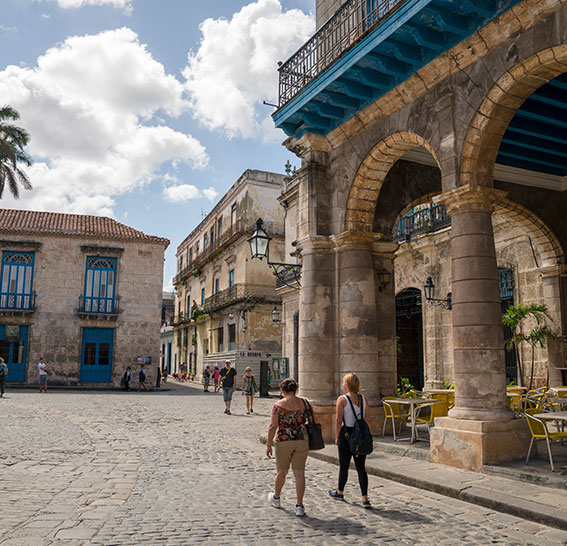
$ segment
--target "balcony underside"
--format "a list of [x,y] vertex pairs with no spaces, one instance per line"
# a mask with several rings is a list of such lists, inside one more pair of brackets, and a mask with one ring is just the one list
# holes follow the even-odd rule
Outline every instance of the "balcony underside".
[[[406,80],[425,65],[481,28],[516,4],[520,0],[407,0],[398,4],[391,14],[373,26],[313,77],[313,68],[305,69],[295,59],[302,59],[301,50],[280,68],[280,107],[273,115],[276,126],[284,130],[288,136],[299,138],[306,133],[327,134]],[[559,176],[567,175],[567,160],[565,155],[567,120],[567,77],[563,75],[539,89],[525,103],[516,115],[503,139],[497,163]],[[306,43],[320,59],[333,40],[333,35],[327,31],[326,37]],[[293,98],[285,87],[287,81],[293,81],[292,86],[299,89]]]

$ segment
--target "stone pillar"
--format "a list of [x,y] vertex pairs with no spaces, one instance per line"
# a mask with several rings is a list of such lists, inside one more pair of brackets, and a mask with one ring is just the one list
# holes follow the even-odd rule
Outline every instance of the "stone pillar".
[[[567,266],[563,265],[540,268],[542,276],[544,303],[547,305],[552,322],[548,325],[555,333],[561,336],[565,336],[567,332],[567,327],[566,323],[567,315]],[[556,340],[549,340],[548,345],[549,375],[550,386],[557,386],[567,384],[567,370],[561,368],[567,367],[567,344]]]
[[494,203],[505,196],[504,192],[482,187],[464,186],[441,195],[437,201],[446,205],[452,221],[451,244],[453,308],[452,312],[455,396],[455,406],[447,417],[438,419],[431,435],[431,461],[479,471],[483,464],[499,462],[518,458],[524,454],[528,436],[525,423],[514,419],[513,413],[507,409],[504,354],[504,344],[495,249],[491,217]]
[[[337,391],[341,388],[342,378],[346,373],[353,372],[359,375],[364,392],[370,402],[377,405],[382,395],[392,393],[395,386],[396,355],[395,342],[395,310],[393,265],[394,251],[398,248],[397,244],[381,240],[383,235],[376,233],[346,232],[334,238],[337,248],[338,296],[338,320],[339,358],[336,382]],[[390,273],[390,282],[380,290],[378,273],[383,269]]]
[[334,426],[335,385],[334,380],[336,345],[335,288],[335,259],[329,238],[318,236],[298,242],[302,258],[301,287],[299,304],[299,387],[301,396],[309,399],[313,406],[317,415],[318,421],[322,423],[325,440],[331,440]]

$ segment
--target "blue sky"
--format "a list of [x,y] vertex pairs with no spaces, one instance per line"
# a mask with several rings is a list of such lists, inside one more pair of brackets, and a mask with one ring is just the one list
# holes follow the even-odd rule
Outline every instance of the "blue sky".
[[280,171],[288,158],[296,165],[300,162],[281,146],[285,134],[275,129],[269,117],[273,109],[261,104],[262,100],[277,102],[277,60],[285,60],[314,32],[313,0],[1,0],[0,36],[0,101],[16,108],[21,113],[21,125],[31,132],[30,150],[36,162],[29,172],[34,188],[16,201],[5,193],[1,207],[107,215],[143,231],[169,238],[164,278],[166,286],[175,272],[175,248],[247,168]]

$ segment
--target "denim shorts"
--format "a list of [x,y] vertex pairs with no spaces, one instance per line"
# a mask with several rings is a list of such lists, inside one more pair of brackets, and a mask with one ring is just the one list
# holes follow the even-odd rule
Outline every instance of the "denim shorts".
[[47,383],[47,376],[46,374],[44,375],[39,375],[39,385],[41,386],[45,386]]
[[223,399],[225,402],[233,400],[232,399],[232,398],[234,387],[223,387]]

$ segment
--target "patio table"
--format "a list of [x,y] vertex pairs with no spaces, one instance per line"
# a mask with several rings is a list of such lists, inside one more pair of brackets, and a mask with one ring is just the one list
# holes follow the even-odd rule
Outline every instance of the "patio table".
[[422,398],[398,398],[386,400],[386,402],[410,406],[409,407],[411,434],[411,438],[399,438],[395,441],[403,441],[408,440],[413,444],[416,440],[425,441],[429,441],[425,439],[417,437],[416,416],[416,410],[419,405],[427,404],[431,404],[442,401],[438,399]]
[[[534,414],[533,416],[537,418],[542,419],[558,421],[562,421],[561,428],[564,429],[564,423],[567,422],[567,411],[553,411],[555,412],[550,412]],[[559,430],[559,424],[557,423],[558,428]]]

